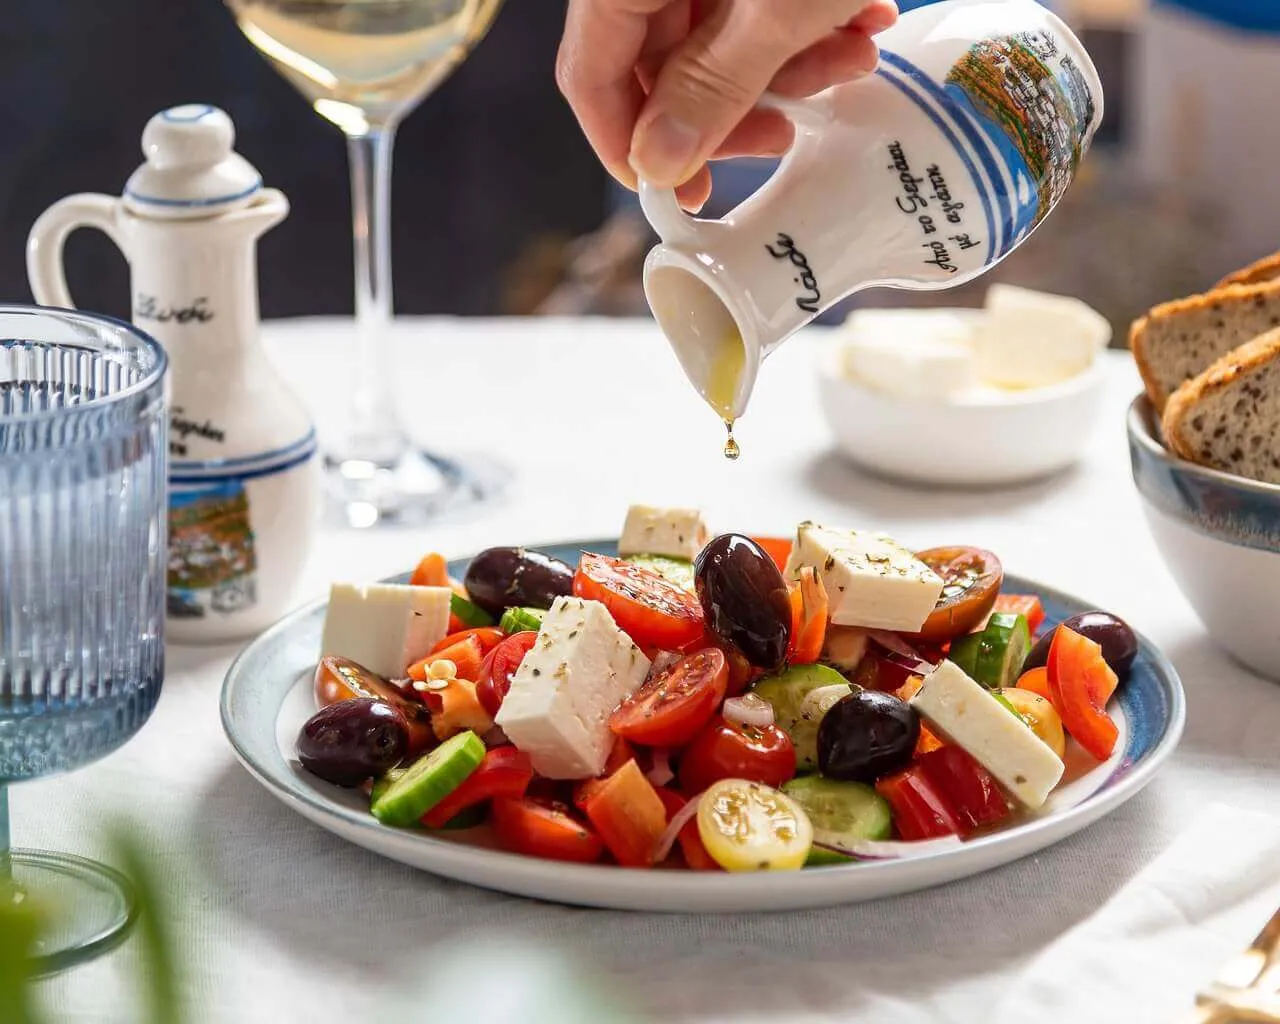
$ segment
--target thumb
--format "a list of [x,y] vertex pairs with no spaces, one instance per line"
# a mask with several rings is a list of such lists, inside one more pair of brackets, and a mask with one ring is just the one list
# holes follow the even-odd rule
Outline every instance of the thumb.
[[630,164],[639,176],[660,187],[674,187],[690,179],[758,101],[772,79],[797,46],[787,35],[768,29],[750,7],[768,9],[772,4],[757,4],[745,7],[727,4],[709,20],[698,26],[663,64],[638,119],[632,138]]

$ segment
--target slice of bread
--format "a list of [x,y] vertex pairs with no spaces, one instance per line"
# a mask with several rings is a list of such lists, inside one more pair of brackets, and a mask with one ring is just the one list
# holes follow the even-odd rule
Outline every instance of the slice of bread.
[[1280,252],[1277,252],[1246,267],[1228,276],[1218,283],[1214,288],[1222,288],[1234,285],[1250,285],[1280,280]]
[[1273,330],[1237,348],[1196,378],[1182,385],[1168,401],[1161,423],[1168,448],[1184,459],[1257,481],[1280,484],[1280,330]]
[[1237,285],[1155,307],[1144,317],[1133,324],[1130,334],[1130,346],[1154,408],[1161,413],[1171,394],[1185,382],[1197,376],[1217,360],[1246,342],[1280,325],[1280,281],[1256,285]]

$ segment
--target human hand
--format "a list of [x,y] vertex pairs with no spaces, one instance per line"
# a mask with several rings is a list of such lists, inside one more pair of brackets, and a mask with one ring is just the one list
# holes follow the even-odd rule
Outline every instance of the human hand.
[[711,193],[711,176],[706,161],[737,156],[777,156],[793,143],[794,127],[780,112],[755,107],[766,90],[787,97],[803,97],[874,71],[879,55],[871,36],[894,25],[898,14],[894,0],[571,0],[557,63],[557,79],[588,139],[609,171],[622,183],[635,189],[638,175],[658,187],[675,187],[684,206],[699,209]]

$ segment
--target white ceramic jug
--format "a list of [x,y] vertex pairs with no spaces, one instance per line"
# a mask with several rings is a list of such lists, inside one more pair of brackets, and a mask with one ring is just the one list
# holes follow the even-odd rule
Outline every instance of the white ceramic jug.
[[307,413],[268,360],[260,345],[256,269],[256,239],[288,214],[288,202],[280,191],[264,188],[258,172],[233,150],[234,130],[228,115],[212,106],[192,104],[162,111],[147,124],[141,141],[146,163],[131,176],[122,197],[83,193],[59,200],[38,219],[28,239],[28,272],[35,299],[42,305],[72,308],[61,261],[66,235],[80,227],[99,228],[120,247],[131,267],[133,321],[160,341],[170,358],[172,382],[167,636],[179,642],[219,641],[255,635],[287,611],[313,535],[319,499],[315,433]]
[[949,288],[974,279],[1019,246],[1052,209],[1070,184],[1103,114],[1102,91],[1095,68],[1080,42],[1058,18],[1031,0],[949,0],[909,12],[879,38],[882,59],[876,73],[802,101],[765,100],[793,119],[797,141],[767,184],[721,220],[699,220],[681,211],[673,192],[640,185],[644,212],[662,241],[647,258],[643,280],[649,304],[693,385],[729,422],[744,413],[762,360],[792,333],[853,292],[873,286],[928,290]]

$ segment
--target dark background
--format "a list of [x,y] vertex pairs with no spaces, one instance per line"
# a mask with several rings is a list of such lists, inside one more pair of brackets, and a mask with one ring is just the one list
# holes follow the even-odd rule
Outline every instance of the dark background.
[[[31,301],[23,251],[33,221],[50,203],[71,192],[94,191],[118,194],[140,160],[140,131],[152,114],[176,103],[209,102],[225,109],[237,126],[237,149],[291,199],[292,213],[260,243],[260,289],[263,316],[351,313],[353,299],[350,210],[345,141],[337,128],[320,118],[244,39],[221,0],[4,0],[0,34],[0,113],[4,126],[0,154],[0,300]],[[540,253],[597,227],[604,216],[609,185],[554,84],[553,71],[566,0],[508,0],[487,37],[463,66],[399,126],[393,181],[393,268],[397,313],[489,314],[513,311],[513,278]],[[126,265],[104,235],[81,230],[66,245],[68,279],[78,306],[125,317],[129,314]]]

